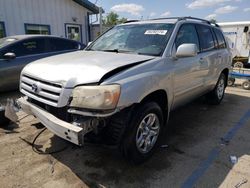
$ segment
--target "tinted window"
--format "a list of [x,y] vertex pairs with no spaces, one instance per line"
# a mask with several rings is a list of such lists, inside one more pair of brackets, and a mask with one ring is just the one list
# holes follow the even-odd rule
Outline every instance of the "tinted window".
[[209,27],[201,25],[197,25],[197,30],[199,37],[200,41],[200,45],[201,51],[204,51],[211,50],[215,48],[215,44],[212,33]]
[[218,42],[218,48],[222,49],[220,48],[226,48],[226,43],[223,35],[221,31],[217,29],[214,29],[215,34]]
[[197,33],[194,25],[188,24],[184,24],[184,26],[183,24],[178,32],[175,43],[176,46],[176,50],[181,44],[187,43],[191,43],[196,44],[198,49],[199,49],[199,42]]
[[46,52],[45,43],[45,39],[28,39],[16,43],[12,45],[3,51],[6,51],[3,53],[11,52],[15,53],[17,57],[28,55],[31,55],[38,54]]
[[76,42],[68,40],[63,39],[59,39],[55,38],[56,39],[49,39],[50,43],[50,51],[53,52],[60,51],[71,50],[75,50],[79,48],[79,44]]

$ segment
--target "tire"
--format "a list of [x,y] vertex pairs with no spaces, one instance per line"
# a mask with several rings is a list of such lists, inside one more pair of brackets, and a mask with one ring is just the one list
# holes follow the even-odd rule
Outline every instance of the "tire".
[[[126,129],[120,148],[125,158],[130,162],[134,164],[140,164],[144,162],[152,156],[156,149],[159,143],[161,133],[163,132],[163,122],[164,122],[162,110],[158,104],[154,102],[148,102],[143,104],[142,104],[135,108],[132,119]],[[151,126],[149,125],[151,121]]]
[[235,82],[235,78],[229,78],[227,84],[229,86],[233,86]]
[[238,61],[234,63],[233,66],[235,68],[244,68],[244,63],[240,61]]
[[215,105],[219,105],[223,99],[225,91],[226,85],[226,77],[224,73],[221,73],[221,74],[214,89],[207,95],[207,99],[209,103]]
[[250,81],[244,81],[242,84],[243,89],[248,90],[250,90]]
[[10,120],[9,119],[5,117],[4,112],[5,114],[5,111],[0,109],[0,126],[7,126],[10,122]]

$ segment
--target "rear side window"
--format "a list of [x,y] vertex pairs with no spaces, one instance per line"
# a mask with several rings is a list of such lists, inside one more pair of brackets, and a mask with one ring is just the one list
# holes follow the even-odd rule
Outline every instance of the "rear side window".
[[29,39],[18,42],[12,45],[6,49],[4,53],[13,52],[18,57],[30,55],[40,54],[46,52],[45,40],[41,38],[39,39]]
[[215,49],[215,43],[210,27],[209,27],[202,25],[197,25],[196,28],[197,26],[197,31],[199,36],[200,42],[200,48],[202,52],[205,51],[206,51],[210,50]]
[[225,39],[221,31],[217,29],[214,29],[214,32],[216,36],[218,43],[218,48],[221,49],[226,48],[226,44]]
[[74,50],[79,49],[79,44],[76,42],[68,40],[63,39],[59,39],[55,38],[53,39],[49,39],[50,43],[50,52],[63,51],[70,50]]
[[183,25],[182,25],[178,32],[175,42],[176,49],[182,44],[187,43],[191,43],[196,44],[198,49],[199,49],[199,42],[197,33],[194,25],[190,24],[185,24]]

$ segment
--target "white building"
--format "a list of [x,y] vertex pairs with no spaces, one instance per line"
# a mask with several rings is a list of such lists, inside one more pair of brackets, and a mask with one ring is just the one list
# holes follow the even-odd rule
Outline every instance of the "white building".
[[49,34],[68,38],[80,41],[86,44],[90,41],[90,31],[89,16],[92,14],[99,14],[99,8],[92,3],[87,0],[0,0],[0,38],[7,36],[25,34]]

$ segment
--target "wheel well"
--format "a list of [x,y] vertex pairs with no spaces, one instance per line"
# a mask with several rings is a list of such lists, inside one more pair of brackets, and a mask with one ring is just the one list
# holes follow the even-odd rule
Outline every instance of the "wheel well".
[[226,85],[227,87],[227,83],[229,74],[229,69],[225,68],[227,69],[225,69],[221,72],[225,74],[224,75],[226,76]]
[[142,103],[148,102],[149,101],[153,101],[157,103],[161,108],[163,112],[166,111],[167,111],[168,107],[168,99],[166,91],[162,90],[158,90],[156,91],[155,91],[146,96],[141,102]]

